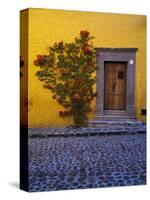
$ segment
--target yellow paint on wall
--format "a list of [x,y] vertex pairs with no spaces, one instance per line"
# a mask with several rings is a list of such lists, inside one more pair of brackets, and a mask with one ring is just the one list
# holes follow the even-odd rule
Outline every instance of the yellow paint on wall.
[[[62,40],[65,42],[71,42],[80,32],[80,30],[88,30],[91,34],[95,36],[94,43],[94,47],[127,48],[138,48],[136,60],[136,75],[135,86],[136,84],[135,96],[136,116],[137,118],[145,121],[145,117],[141,116],[141,109],[146,109],[146,16],[140,15],[132,15],[104,13],[92,12],[70,11],[58,10],[40,9],[28,8],[29,16],[28,48],[29,52],[28,57],[28,67],[29,71],[28,78],[28,90],[29,106],[29,110],[28,117],[29,127],[52,126],[65,126],[73,123],[71,117],[64,118],[58,117],[58,111],[63,109],[56,101],[51,98],[51,93],[49,90],[42,88],[42,83],[35,76],[35,74],[38,69],[33,63],[37,54],[47,54],[47,48],[51,45]],[[93,117],[93,112],[90,112],[89,118]],[[95,100],[91,106],[95,107]],[[26,10],[21,12],[21,14],[28,11]]]

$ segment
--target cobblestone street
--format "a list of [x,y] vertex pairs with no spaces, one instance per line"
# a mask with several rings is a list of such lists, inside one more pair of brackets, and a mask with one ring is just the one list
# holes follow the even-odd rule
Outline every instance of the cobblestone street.
[[39,138],[37,137],[33,138],[29,138],[29,191],[36,191],[57,190],[66,189],[87,188],[91,188],[115,186],[137,185],[146,184],[146,135],[143,133],[139,134],[125,134],[117,135],[117,134],[93,136],[80,136],[82,137],[75,136],[65,137],[61,136],[57,137]]

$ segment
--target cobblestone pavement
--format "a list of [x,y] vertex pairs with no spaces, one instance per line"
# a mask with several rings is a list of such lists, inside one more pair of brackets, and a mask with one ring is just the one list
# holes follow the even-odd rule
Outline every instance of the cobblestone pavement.
[[145,134],[128,134],[114,135],[89,136],[85,136],[79,137],[75,136],[65,137],[33,138],[29,138],[29,191],[33,192],[34,191],[59,190],[66,189],[87,188],[91,188],[115,186],[137,185],[146,184],[146,138]]

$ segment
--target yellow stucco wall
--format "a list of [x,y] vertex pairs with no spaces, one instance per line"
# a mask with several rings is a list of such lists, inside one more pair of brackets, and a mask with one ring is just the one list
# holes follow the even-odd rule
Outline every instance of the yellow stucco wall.
[[[94,43],[94,47],[126,48],[138,48],[136,60],[136,88],[135,95],[136,115],[137,119],[146,120],[141,114],[141,109],[146,107],[146,16],[137,15],[114,14],[91,12],[69,11],[60,10],[38,9],[28,9],[29,17],[29,36],[28,40],[29,44],[28,48],[29,52],[28,62],[29,74],[28,87],[29,109],[28,118],[30,127],[49,126],[62,126],[72,124],[72,118],[62,118],[58,116],[58,110],[64,109],[54,100],[52,100],[50,91],[42,87],[42,83],[35,76],[35,74],[38,69],[33,63],[37,54],[47,54],[47,47],[54,44],[54,42],[60,41],[69,42],[73,41],[74,37],[78,35],[81,30],[88,30],[91,34],[95,36]],[[89,113],[89,118],[93,117],[93,113]],[[21,12],[21,14],[28,11],[26,10]],[[95,105],[95,100],[93,103],[93,108]],[[23,55],[23,48],[21,52]]]

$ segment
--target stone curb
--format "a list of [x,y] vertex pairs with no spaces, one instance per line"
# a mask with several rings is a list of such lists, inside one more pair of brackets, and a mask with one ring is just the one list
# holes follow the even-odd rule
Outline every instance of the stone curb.
[[85,128],[78,128],[74,129],[66,128],[30,128],[29,131],[28,136],[31,138],[40,138],[57,137],[71,137],[76,136],[80,137],[85,136],[96,136],[111,135],[115,134],[113,135],[119,134],[117,135],[126,134],[145,134],[146,132],[146,128],[144,125],[143,127],[137,128],[128,128],[130,127],[122,128]]

